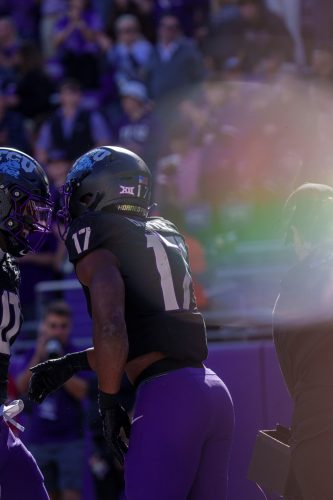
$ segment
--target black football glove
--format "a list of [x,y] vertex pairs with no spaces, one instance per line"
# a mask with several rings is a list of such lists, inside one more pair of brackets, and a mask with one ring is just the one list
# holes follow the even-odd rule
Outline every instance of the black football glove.
[[39,364],[29,369],[32,373],[29,385],[29,391],[28,395],[30,400],[41,404],[47,396],[59,388],[78,371],[91,369],[88,360],[86,351],[81,352],[73,353],[56,359],[52,359]]
[[107,444],[121,465],[124,465],[124,456],[128,449],[128,447],[124,442],[120,436],[121,429],[123,429],[127,438],[129,438],[131,425],[129,417],[125,409],[120,405],[118,396],[109,394],[99,391],[98,397],[99,409],[103,424],[103,433]]

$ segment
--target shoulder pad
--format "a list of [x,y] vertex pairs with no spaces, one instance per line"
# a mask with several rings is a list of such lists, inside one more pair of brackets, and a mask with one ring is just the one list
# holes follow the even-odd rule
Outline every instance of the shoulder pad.
[[176,226],[171,222],[161,217],[149,217],[151,218],[147,219],[146,225],[146,229],[149,231],[167,232],[170,233],[179,233]]
[[95,213],[91,212],[83,215],[74,220],[70,227],[66,240],[66,245],[69,256],[69,260],[73,263],[85,255],[101,246],[112,236],[119,238],[124,231],[122,227],[120,217],[114,214],[108,213]]

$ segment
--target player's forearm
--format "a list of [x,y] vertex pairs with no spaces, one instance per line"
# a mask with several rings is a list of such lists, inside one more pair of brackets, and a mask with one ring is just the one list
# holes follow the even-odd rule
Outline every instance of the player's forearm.
[[128,342],[126,328],[124,320],[121,316],[117,317],[114,315],[111,321],[104,324],[95,323],[94,334],[94,346],[95,370],[97,374],[99,389],[106,393],[115,394],[119,391],[128,354]]
[[102,249],[88,254],[79,261],[76,267],[76,271],[79,281],[88,288],[91,301],[92,316],[94,328],[93,335],[94,354],[90,354],[91,360],[98,377],[99,390],[109,394],[115,394],[119,391],[128,354],[128,343],[125,319],[125,289],[123,279],[120,273],[118,260],[110,251]]

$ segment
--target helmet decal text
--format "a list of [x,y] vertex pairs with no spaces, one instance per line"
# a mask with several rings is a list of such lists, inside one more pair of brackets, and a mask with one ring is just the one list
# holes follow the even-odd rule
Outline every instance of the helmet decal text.
[[135,196],[134,190],[135,186],[124,186],[120,185],[121,190],[120,193],[121,194],[127,194]]
[[111,154],[109,150],[97,148],[79,158],[74,164],[72,170],[69,172],[67,180],[73,179],[78,174],[91,171],[95,161],[100,161]]
[[25,172],[29,173],[33,172],[36,168],[36,164],[28,157],[16,152],[11,150],[1,149],[0,154],[0,172],[7,174],[15,178],[19,177],[21,169]]

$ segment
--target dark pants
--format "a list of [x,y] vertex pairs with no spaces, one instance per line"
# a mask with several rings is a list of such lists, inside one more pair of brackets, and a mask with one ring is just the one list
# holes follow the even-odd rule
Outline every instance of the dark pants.
[[326,433],[302,443],[295,448],[292,453],[292,469],[300,490],[302,496],[302,500],[333,500],[333,434]]

